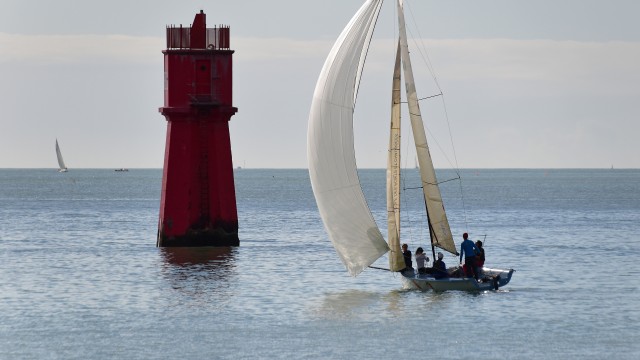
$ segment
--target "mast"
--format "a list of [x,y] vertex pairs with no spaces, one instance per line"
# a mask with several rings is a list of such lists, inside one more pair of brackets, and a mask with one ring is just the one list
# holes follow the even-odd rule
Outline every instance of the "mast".
[[401,55],[400,42],[398,39],[396,58],[393,76],[392,87],[390,134],[388,154],[387,175],[387,201],[388,241],[390,250],[389,259],[389,266],[391,271],[399,271],[405,268],[404,258],[400,246],[400,186],[401,130]]

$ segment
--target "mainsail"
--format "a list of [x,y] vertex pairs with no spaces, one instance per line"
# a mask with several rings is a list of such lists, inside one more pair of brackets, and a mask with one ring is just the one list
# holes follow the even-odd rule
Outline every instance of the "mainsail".
[[413,135],[417,153],[419,167],[431,235],[432,244],[450,253],[457,254],[447,218],[428,146],[417,95],[408,47],[403,7],[403,0],[398,0],[398,9],[399,31],[405,82],[405,87]]
[[392,87],[391,117],[390,136],[388,153],[387,176],[387,195],[388,243],[390,248],[389,261],[389,266],[391,271],[399,271],[405,268],[404,258],[400,246],[400,200],[401,130],[401,55],[400,42],[398,42],[393,76]]
[[367,0],[347,25],[334,45],[323,67],[316,86],[312,103],[309,120],[307,156],[311,183],[321,217],[334,247],[350,274],[355,276],[387,252],[389,248],[376,224],[367,204],[359,180],[356,166],[353,133],[353,113],[357,90],[364,61],[375,23],[383,0]]
[[60,149],[57,139],[56,140],[56,151],[57,159],[59,166],[59,171],[63,171],[67,170],[67,168],[64,162]]

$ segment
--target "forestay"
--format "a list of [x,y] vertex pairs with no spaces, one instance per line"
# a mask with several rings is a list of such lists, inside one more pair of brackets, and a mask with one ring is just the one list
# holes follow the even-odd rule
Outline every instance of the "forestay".
[[350,274],[355,276],[385,253],[389,249],[371,214],[360,185],[356,167],[353,134],[353,112],[360,77],[369,42],[382,4],[382,0],[368,0],[358,11],[343,31],[333,47],[323,67],[316,86],[310,112],[307,153],[311,183],[318,207],[326,229],[335,248]]

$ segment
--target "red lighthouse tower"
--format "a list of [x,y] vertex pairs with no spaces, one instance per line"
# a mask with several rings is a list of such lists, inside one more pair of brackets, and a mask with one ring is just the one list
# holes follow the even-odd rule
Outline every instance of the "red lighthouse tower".
[[238,223],[229,130],[228,123],[237,110],[232,104],[232,53],[229,42],[230,27],[206,28],[206,15],[201,11],[196,15],[192,27],[172,26],[167,27],[167,49],[163,51],[165,68],[164,106],[158,110],[167,119],[167,130],[157,247],[183,246],[239,246]]

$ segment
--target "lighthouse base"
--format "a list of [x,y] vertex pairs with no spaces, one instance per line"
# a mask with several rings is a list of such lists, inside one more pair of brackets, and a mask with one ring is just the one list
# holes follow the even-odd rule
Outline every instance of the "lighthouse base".
[[184,235],[172,235],[170,236],[161,231],[158,233],[157,246],[160,247],[203,247],[205,246],[220,247],[239,246],[239,238],[236,224],[235,230],[226,230],[222,227],[199,229],[189,229]]

